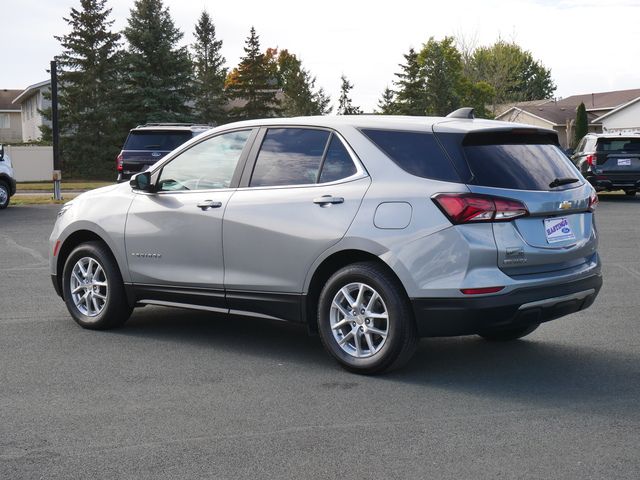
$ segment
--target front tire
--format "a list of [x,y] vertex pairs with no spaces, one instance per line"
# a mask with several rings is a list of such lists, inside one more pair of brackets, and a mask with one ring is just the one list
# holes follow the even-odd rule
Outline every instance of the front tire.
[[100,242],[89,242],[80,245],[74,249],[66,260],[63,272],[63,291],[65,302],[70,313],[76,322],[84,328],[100,330],[113,328],[121,326],[130,316],[132,309],[128,304],[121,275],[115,260],[110,251]]
[[397,279],[375,262],[362,262],[346,266],[337,272],[327,281],[320,295],[318,310],[318,328],[322,342],[326,350],[346,369],[356,373],[373,374],[401,367],[410,359],[416,348],[418,339],[415,322],[410,304],[402,286]]
[[5,209],[9,205],[10,197],[10,192],[9,187],[4,181],[0,181],[0,209]]
[[489,330],[479,333],[479,336],[489,341],[497,341],[499,342],[510,341],[525,337],[534,331],[539,327],[539,323],[529,324],[529,325],[514,327],[508,327]]

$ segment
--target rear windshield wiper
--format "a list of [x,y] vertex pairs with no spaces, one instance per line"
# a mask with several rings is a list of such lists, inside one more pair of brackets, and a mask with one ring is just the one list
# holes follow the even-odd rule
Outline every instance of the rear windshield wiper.
[[560,186],[569,184],[574,183],[579,181],[579,179],[570,177],[566,177],[562,178],[557,178],[552,181],[549,185],[549,188],[554,188]]

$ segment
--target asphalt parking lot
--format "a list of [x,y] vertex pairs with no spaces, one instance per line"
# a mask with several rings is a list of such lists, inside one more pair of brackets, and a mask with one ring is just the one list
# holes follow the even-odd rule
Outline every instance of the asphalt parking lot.
[[361,377],[343,371],[322,349],[319,339],[307,336],[304,328],[255,320],[215,317],[204,313],[148,307],[136,311],[123,329],[107,332],[84,331],[73,322],[51,286],[46,263],[48,239],[58,206],[13,207],[0,212],[0,479],[173,478],[250,478],[545,479],[640,479],[640,196],[602,195],[597,217],[605,279],[603,290],[592,309],[544,325],[526,339],[508,344],[489,344],[478,338],[424,339],[411,363],[403,370],[380,377]]

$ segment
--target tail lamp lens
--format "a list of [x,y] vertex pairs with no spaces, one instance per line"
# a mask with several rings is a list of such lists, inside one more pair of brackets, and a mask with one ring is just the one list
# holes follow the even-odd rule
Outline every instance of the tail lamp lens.
[[121,152],[116,158],[116,161],[117,171],[122,172],[123,170],[123,156]]
[[443,194],[434,195],[433,200],[453,224],[460,224],[482,222],[507,221],[520,217],[525,216],[529,214],[527,207],[521,202],[516,200],[492,196],[466,193],[462,194]]
[[598,205],[599,204],[599,200],[596,192],[593,192],[590,197],[589,202],[589,209],[590,211],[594,211]]

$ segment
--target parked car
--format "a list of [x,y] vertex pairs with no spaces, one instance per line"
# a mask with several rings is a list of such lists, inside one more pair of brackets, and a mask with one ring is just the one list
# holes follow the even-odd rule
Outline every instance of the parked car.
[[593,212],[598,200],[594,190],[559,148],[555,132],[516,124],[468,118],[467,109],[446,118],[368,116],[313,117],[248,121],[224,125],[189,141],[146,172],[134,176],[130,182],[86,192],[62,207],[51,236],[50,264],[53,285],[77,323],[92,330],[122,326],[136,306],[151,304],[305,323],[312,332],[318,332],[327,351],[348,370],[372,374],[402,365],[414,352],[419,336],[479,335],[489,340],[513,340],[532,333],[539,324],[590,307],[602,285]]
[[10,199],[16,192],[16,182],[14,172],[10,158],[3,145],[0,145],[0,209],[4,209],[9,205]]
[[573,161],[588,181],[599,191],[625,190],[626,195],[634,196],[640,188],[640,134],[599,134],[589,133],[579,143],[572,157]]
[[212,126],[183,123],[148,123],[131,129],[122,149],[116,159],[117,177],[118,182],[126,181],[133,175],[145,170],[176,148],[196,136],[212,128]]

